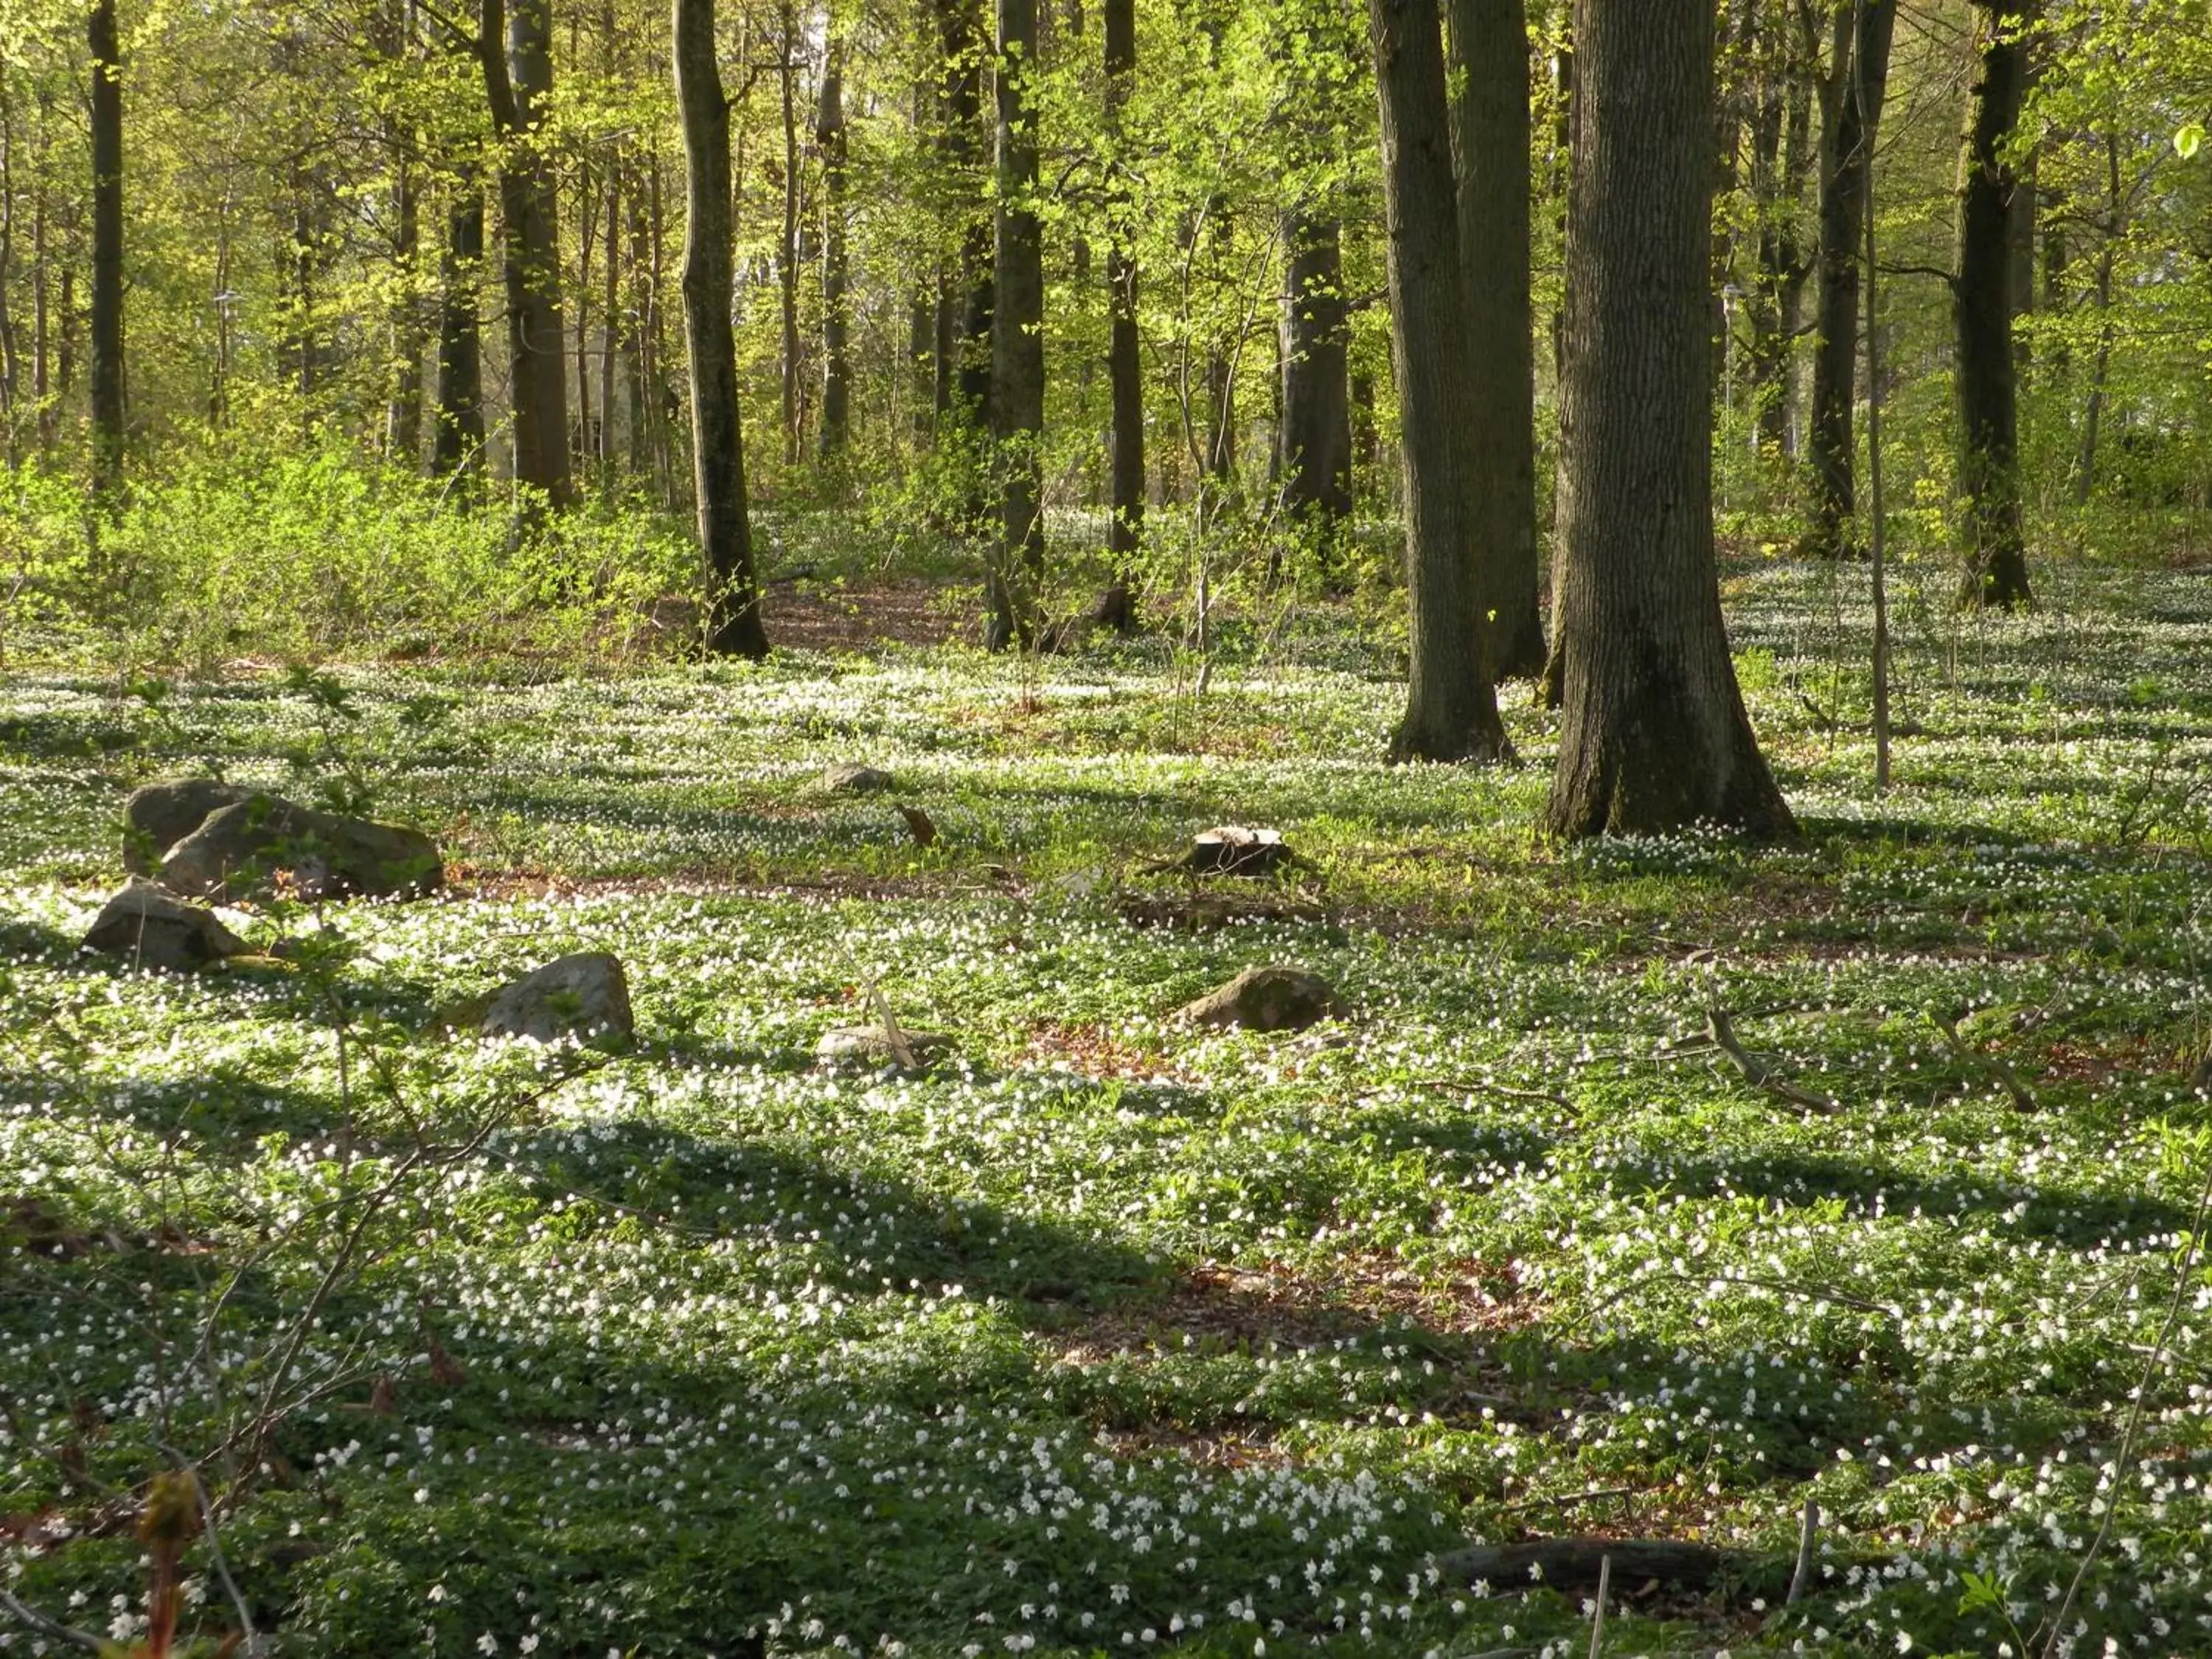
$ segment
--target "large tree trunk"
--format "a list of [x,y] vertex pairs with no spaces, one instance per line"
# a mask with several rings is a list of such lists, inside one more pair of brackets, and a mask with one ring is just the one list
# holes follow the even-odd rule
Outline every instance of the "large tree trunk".
[[2016,368],[2011,337],[2014,310],[2008,226],[2016,181],[2008,149],[2027,89],[2027,50],[2018,32],[2033,10],[2029,0],[1977,0],[1977,26],[1983,41],[1961,147],[1954,302],[1959,477],[1966,491],[1966,531],[1967,569],[1961,598],[1969,607],[2014,609],[2031,603],[2021,517],[2017,453]]
[[1498,679],[1540,674],[1547,659],[1539,606],[1540,574],[1535,503],[1534,348],[1530,268],[1531,233],[1529,63],[1524,5],[1518,0],[1451,0],[1451,75],[1459,89],[1452,110],[1452,143],[1468,339],[1473,374],[1471,457],[1476,470],[1470,555],[1477,562],[1492,672]]
[[432,468],[440,476],[479,467],[485,436],[483,397],[481,324],[479,319],[479,270],[483,251],[485,212],[483,196],[472,179],[465,179],[450,209],[447,245],[441,268],[441,301],[437,364],[437,415],[432,445]]
[[711,652],[759,659],[768,653],[750,538],[732,317],[732,276],[729,112],[716,62],[713,0],[674,0],[672,23],[674,72],[687,160],[687,225],[682,279],[691,391],[694,472],[698,531],[708,597],[706,643]]
[[842,94],[842,42],[834,37],[827,46],[817,111],[817,138],[822,157],[823,237],[822,270],[823,386],[819,449],[825,459],[842,453],[849,436],[852,370],[849,352],[850,313],[847,214],[847,131]]
[[1285,218],[1285,275],[1281,329],[1282,374],[1279,453],[1284,506],[1290,520],[1318,543],[1330,543],[1353,511],[1348,365],[1349,309],[1341,275],[1341,221],[1292,212]]
[[88,21],[88,38],[92,63],[89,107],[93,204],[89,392],[91,435],[91,483],[95,500],[112,506],[118,499],[122,485],[125,428],[124,350],[124,170],[121,64],[114,0],[94,0]]
[[1472,542],[1478,522],[1473,445],[1477,422],[1453,174],[1444,58],[1438,13],[1432,0],[1370,0],[1370,27],[1378,89],[1394,366],[1400,392],[1410,607],[1408,701],[1390,749],[1393,760],[1492,760],[1511,752],[1497,708]]
[[[1141,538],[1146,501],[1144,403],[1137,308],[1139,273],[1133,252],[1127,194],[1116,190],[1111,201],[1112,237],[1105,262],[1109,308],[1109,365],[1111,415],[1108,543],[1112,577],[1094,612],[1097,620],[1125,634],[1135,628],[1136,557]],[[1103,29],[1109,130],[1116,143],[1122,138],[1121,114],[1133,89],[1137,61],[1134,0],[1104,0]]]
[[998,650],[1017,641],[1026,649],[1035,639],[1037,588],[1044,556],[1041,452],[1045,392],[1042,226],[1034,202],[1040,166],[1028,82],[1036,71],[1038,0],[1000,0],[994,327],[992,331],[991,427],[1000,484],[1000,530],[991,574],[989,645]]
[[478,47],[494,126],[505,145],[498,175],[513,410],[514,478],[556,511],[572,504],[574,490],[568,440],[565,356],[554,167],[536,141],[552,88],[550,0],[518,0],[510,17],[502,0],[483,0]]
[[1897,0],[1863,0],[1854,32],[1847,12],[1839,15],[1824,124],[1818,261],[1818,320],[1808,436],[1812,522],[1802,550],[1813,556],[1834,559],[1855,555],[1852,524],[1856,508],[1853,406],[1859,340],[1861,246],[1870,182],[1870,141],[1883,103]]
[[1569,477],[1561,542],[1569,568],[1558,626],[1565,668],[1561,737],[1547,819],[1557,835],[1662,832],[1710,821],[1768,836],[1794,834],[1795,823],[1756,745],[1733,672],[1720,603],[1711,518],[1711,354],[1708,332],[1713,16],[1708,0],[1576,0],[1574,39],[1583,112],[1575,134],[1566,248],[1569,310],[1563,398],[1570,440],[1562,461]]

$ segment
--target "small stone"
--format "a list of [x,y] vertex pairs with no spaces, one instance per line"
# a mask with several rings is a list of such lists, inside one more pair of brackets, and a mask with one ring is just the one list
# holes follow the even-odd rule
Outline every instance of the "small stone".
[[1307,969],[1289,966],[1273,965],[1248,968],[1223,986],[1182,1008],[1180,1016],[1198,1024],[1265,1031],[1303,1029],[1340,1011],[1340,1002],[1328,981]]
[[[818,1040],[814,1054],[818,1064],[827,1067],[858,1070],[878,1070],[902,1065],[890,1035],[879,1025],[831,1028]],[[901,1035],[912,1058],[924,1069],[951,1051],[952,1041],[945,1035],[902,1029]]]
[[125,803],[123,860],[126,870],[134,875],[150,876],[158,868],[168,849],[191,834],[216,810],[249,799],[258,792],[250,787],[204,778],[169,780],[143,786],[131,793]]
[[896,781],[890,772],[867,765],[849,763],[832,766],[823,774],[817,786],[822,793],[857,794],[883,792],[893,788]]
[[1221,824],[1195,835],[1188,849],[1178,857],[1146,866],[1152,872],[1176,870],[1194,874],[1264,875],[1291,867],[1312,867],[1291,849],[1277,830]]
[[198,969],[231,957],[249,954],[251,947],[230,932],[210,909],[186,903],[154,883],[135,880],[108,900],[84,937],[84,946],[123,957],[135,968],[176,970]]
[[305,899],[422,896],[443,885],[442,863],[435,843],[420,832],[305,807],[266,793],[255,793],[212,811],[193,831],[168,848],[159,870],[162,884],[179,893],[222,900],[272,892],[282,871],[291,890]]
[[629,1040],[635,1030],[624,969],[612,953],[592,951],[571,954],[544,965],[506,987],[494,997],[478,1027],[482,1035],[552,1042],[573,1036],[583,1041]]

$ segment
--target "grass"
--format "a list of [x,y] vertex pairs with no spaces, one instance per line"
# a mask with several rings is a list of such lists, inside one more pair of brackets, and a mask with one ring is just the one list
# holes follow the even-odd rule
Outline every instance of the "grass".
[[[52,1616],[130,1640],[147,1596],[135,1496],[175,1455],[201,1467],[240,1598],[282,1653],[366,1655],[1087,1652],[1586,1652],[1583,1596],[1434,1575],[1432,1551],[1563,1533],[1709,1539],[1750,1562],[1711,1593],[1616,1582],[1607,1654],[2037,1651],[2108,1501],[2118,1506],[2056,1650],[2191,1653],[2212,1644],[2212,1280],[2187,1249],[2212,1144],[2191,1070],[2205,1048],[2212,694],[2202,577],[2051,569],[2037,617],[1971,623],[1905,604],[1897,789],[1871,795],[1856,610],[1814,572],[1762,566],[1731,576],[1730,617],[1755,721],[1809,837],[1771,852],[1708,835],[1564,849],[1533,837],[1554,734],[1541,710],[1509,709],[1519,769],[1384,769],[1395,665],[1326,614],[1216,665],[1207,695],[1159,641],[1021,667],[948,647],[567,678],[422,663],[128,689],[84,670],[15,671],[0,707],[0,1587]],[[73,944],[120,873],[118,805],[133,781],[205,769],[352,800],[439,832],[457,879],[435,902],[252,912],[240,930],[300,942],[297,962],[187,980],[131,975]],[[436,1013],[560,952],[593,946],[628,963],[640,1038],[609,1054],[438,1036]],[[1353,1012],[1291,1036],[1193,1031],[1171,1011],[1243,965],[1277,959],[1327,974]],[[1138,870],[1217,821],[1276,826],[1324,874],[1212,892]],[[863,1019],[872,982],[908,1025],[955,1033],[957,1058],[919,1078],[817,1070],[819,1033]],[[942,832],[920,850],[884,798],[821,794],[825,766],[884,765]],[[241,1622],[202,1535],[185,1549],[189,1627],[211,1637]],[[1832,1111],[1778,1098],[1701,1040],[1712,1006],[1791,1089]],[[1824,1575],[1795,1606],[1781,1597],[1807,1497],[1821,1505]],[[2148,1378],[2128,1467],[2113,1468],[2137,1386]],[[0,1614],[0,1652],[40,1650]]]

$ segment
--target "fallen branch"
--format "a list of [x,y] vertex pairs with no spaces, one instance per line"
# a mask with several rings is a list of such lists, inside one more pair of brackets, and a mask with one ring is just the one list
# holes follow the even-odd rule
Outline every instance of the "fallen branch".
[[1818,1096],[1796,1086],[1782,1077],[1771,1063],[1744,1048],[1735,1036],[1731,1018],[1726,1011],[1717,1007],[1709,1010],[1706,1016],[1706,1036],[1712,1044],[1729,1059],[1747,1083],[1783,1102],[1802,1109],[1830,1114],[1840,1109],[1839,1103],[1830,1097]]
[[1461,1586],[1483,1581],[1497,1590],[1542,1585],[1559,1589],[1594,1589],[1605,1575],[1607,1557],[1625,1578],[1653,1580],[1687,1589],[1706,1589],[1726,1570],[1738,1570],[1759,1558],[1699,1543],[1661,1540],[1620,1540],[1597,1537],[1540,1540],[1502,1546],[1478,1546],[1445,1553],[1432,1559],[1436,1568]]
[[95,1653],[107,1651],[107,1644],[100,1638],[56,1621],[30,1607],[4,1589],[0,1589],[0,1608],[43,1636]]
[[1958,1032],[1955,1020],[1932,1012],[1928,1016],[1929,1022],[1942,1036],[1956,1058],[1978,1065],[1994,1075],[2009,1095],[2016,1109],[2025,1112],[2037,1110],[2037,1102],[2012,1066],[2002,1057],[1966,1042]]

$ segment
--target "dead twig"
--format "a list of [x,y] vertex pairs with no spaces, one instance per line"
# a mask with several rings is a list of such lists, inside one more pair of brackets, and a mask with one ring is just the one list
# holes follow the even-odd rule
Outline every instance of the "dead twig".
[[1968,1042],[1959,1034],[1955,1019],[1931,1012],[1928,1016],[1930,1024],[1942,1036],[1955,1058],[1978,1065],[1996,1077],[2009,1096],[2016,1109],[2026,1112],[2037,1110],[2037,1101],[2012,1066],[2000,1055]]
[[1771,1062],[1744,1048],[1736,1037],[1729,1013],[1716,1006],[1707,1011],[1705,1027],[1708,1040],[1731,1061],[1747,1083],[1778,1100],[1802,1109],[1832,1114],[1841,1109],[1836,1100],[1800,1089],[1781,1076]]

